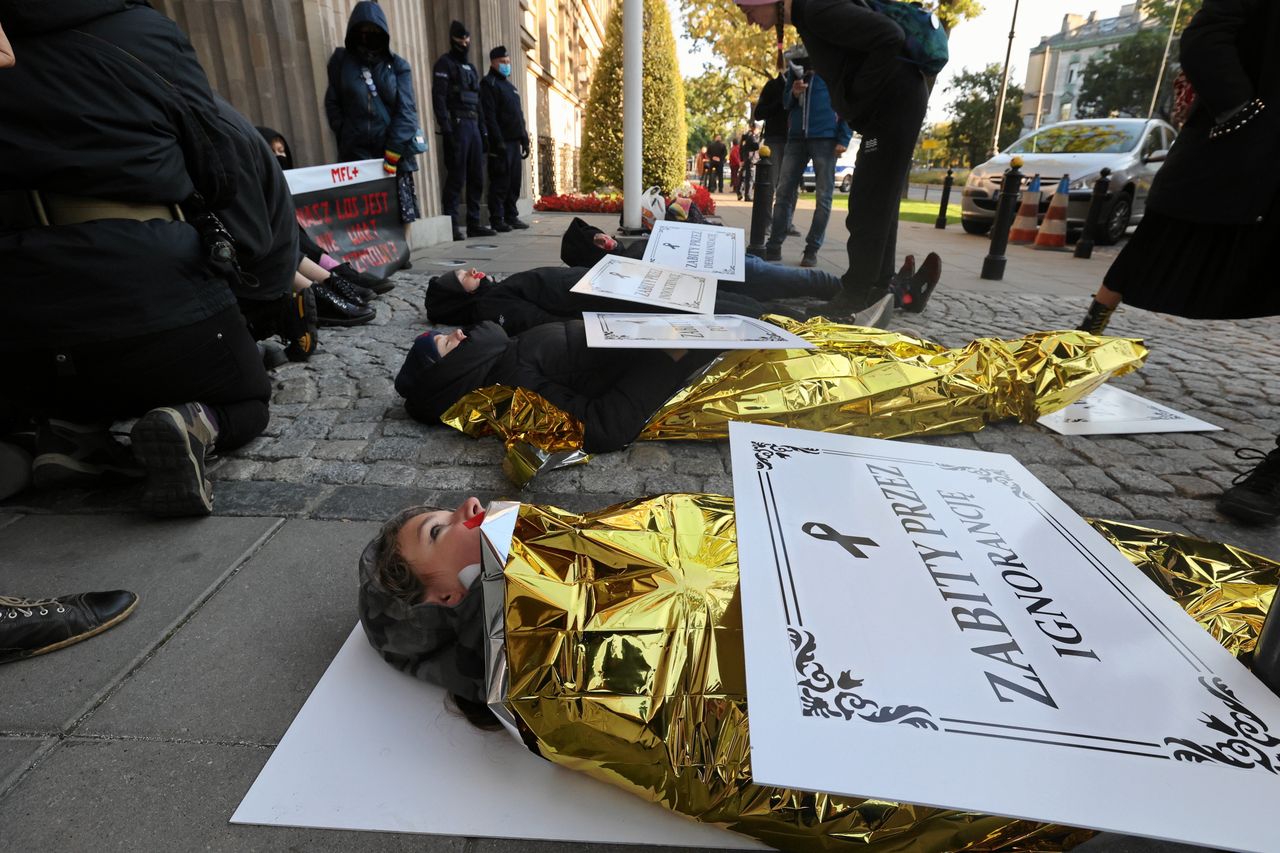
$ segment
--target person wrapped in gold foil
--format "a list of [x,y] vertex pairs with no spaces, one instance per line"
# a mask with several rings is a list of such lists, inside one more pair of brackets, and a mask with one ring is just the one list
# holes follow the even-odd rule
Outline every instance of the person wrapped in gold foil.
[[[405,672],[450,689],[472,721],[504,719],[534,753],[675,811],[761,840],[779,849],[802,851],[898,851],[1066,850],[1091,836],[1088,831],[982,814],[763,786],[752,782],[735,523],[731,497],[671,493],[580,515],[549,506],[510,504],[489,514],[516,513],[507,557],[489,561],[480,576],[482,549],[495,556],[479,530],[486,513],[473,497],[452,511],[416,506],[394,516],[365,550],[360,563],[360,616],[369,640],[386,660]],[[1250,652],[1273,596],[1280,564],[1219,544],[1112,522],[1094,522],[1094,526],[1236,655]]]

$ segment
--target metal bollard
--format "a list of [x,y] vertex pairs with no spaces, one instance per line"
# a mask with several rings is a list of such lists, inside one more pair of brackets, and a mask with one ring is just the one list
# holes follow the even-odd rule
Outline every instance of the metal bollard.
[[1014,157],[1011,162],[1011,168],[1004,173],[995,220],[993,224],[989,253],[984,259],[980,277],[986,280],[1002,280],[1007,261],[1005,254],[1008,244],[1009,233],[1015,217],[1022,185],[1022,175],[1020,171],[1023,162],[1020,157]]
[[1095,244],[1094,233],[1104,205],[1109,193],[1109,177],[1112,171],[1108,168],[1103,168],[1098,179],[1093,186],[1091,201],[1083,231],[1074,250],[1074,257],[1084,259],[1090,259]]
[[940,206],[938,216],[935,222],[935,228],[944,230],[947,226],[947,213],[949,205],[949,200],[953,185],[953,169],[949,167],[946,174],[944,181]]
[[765,242],[772,218],[774,195],[774,189],[772,181],[772,157],[762,156],[755,165],[755,174],[754,197],[751,220],[750,241],[745,252],[763,258],[765,251]]
[[1254,674],[1275,693],[1280,694],[1280,607],[1273,603],[1264,622],[1257,644],[1253,652],[1250,667]]

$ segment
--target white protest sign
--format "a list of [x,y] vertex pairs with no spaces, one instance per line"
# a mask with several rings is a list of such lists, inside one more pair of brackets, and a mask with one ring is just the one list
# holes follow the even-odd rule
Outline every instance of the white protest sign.
[[694,315],[583,312],[583,318],[588,346],[598,348],[721,349],[813,349],[814,345],[800,337],[768,322],[733,314]]
[[668,221],[655,222],[642,260],[668,268],[699,273],[730,281],[745,281],[745,231],[738,228]]
[[1060,434],[1069,435],[1127,434],[1179,432],[1221,431],[1220,427],[1108,384],[1104,384],[1084,398],[1058,411],[1039,418],[1039,423]]
[[672,309],[696,313],[709,314],[714,312],[717,282],[714,277],[672,270],[655,266],[646,262],[608,254],[594,265],[571,289],[575,292],[630,301]]
[[1019,463],[1008,455],[734,423],[731,432],[754,781],[767,784],[949,807],[1249,851],[1276,850],[1274,828],[1266,818],[1280,798],[1280,701],[1173,602]]

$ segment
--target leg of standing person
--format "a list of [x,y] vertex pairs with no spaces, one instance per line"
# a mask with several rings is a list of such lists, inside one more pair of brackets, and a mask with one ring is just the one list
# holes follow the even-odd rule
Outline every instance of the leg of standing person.
[[875,113],[864,128],[852,180],[848,203],[848,268],[843,277],[843,290],[835,307],[857,309],[863,307],[882,295],[893,272],[901,191],[909,167],[927,102],[928,93],[923,77],[904,62],[890,81]]
[[754,166],[750,163],[744,163],[740,169],[739,180],[740,198],[745,201],[752,201],[752,185],[754,177]]
[[486,158],[488,169],[488,189],[487,198],[490,227],[499,232],[507,232],[511,230],[506,223],[506,198],[508,193],[509,163],[506,144],[490,143],[501,145],[497,151],[491,150]]
[[483,198],[485,152],[484,154],[478,123],[473,120],[463,120],[459,126],[466,129],[459,135],[464,137],[466,150],[465,169],[467,212],[466,219],[468,236],[490,236],[492,232],[481,224],[480,211]]
[[787,145],[775,183],[776,191],[770,236],[766,245],[765,260],[779,260],[781,256],[781,245],[785,241],[798,195],[798,190],[804,168],[808,161],[808,149],[803,140],[793,140]]
[[461,230],[464,226],[458,209],[461,198],[465,175],[465,148],[460,138],[459,127],[454,128],[454,132],[445,137],[445,141],[442,146],[442,152],[446,173],[442,188],[442,213],[450,217],[455,240],[461,239],[465,236]]
[[521,155],[521,145],[517,143],[506,143],[507,177],[507,191],[504,203],[504,222],[513,229],[522,229],[528,226],[518,218],[518,204],[521,188],[523,159]]
[[802,266],[817,266],[816,254],[823,244],[832,206],[836,155],[834,139],[807,140],[809,156],[814,165],[816,205],[815,213],[806,237],[806,245],[801,262]]

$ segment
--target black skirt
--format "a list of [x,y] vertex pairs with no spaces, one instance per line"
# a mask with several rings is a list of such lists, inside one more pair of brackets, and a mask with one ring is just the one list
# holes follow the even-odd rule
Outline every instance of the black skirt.
[[1276,260],[1280,255],[1280,196],[1276,197],[1262,223],[1243,225],[1190,223],[1149,210],[1106,274],[1104,285],[1122,294],[1125,304],[1161,313],[1200,319],[1241,319],[1280,315],[1280,275]]

